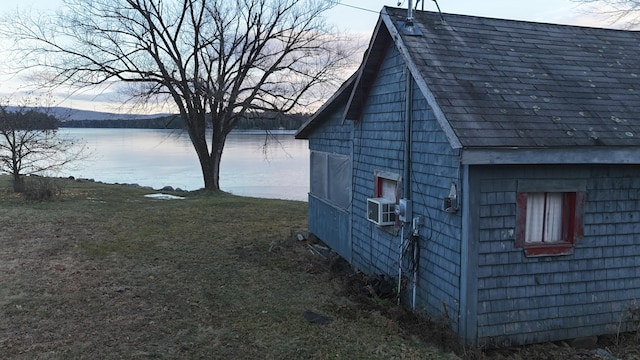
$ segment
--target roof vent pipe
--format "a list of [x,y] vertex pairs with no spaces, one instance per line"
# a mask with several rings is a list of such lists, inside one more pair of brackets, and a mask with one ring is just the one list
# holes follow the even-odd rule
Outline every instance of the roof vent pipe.
[[412,36],[418,36],[422,34],[419,28],[414,23],[414,17],[413,8],[414,4],[413,0],[408,0],[408,12],[406,20],[398,20],[396,23],[400,32],[405,35]]

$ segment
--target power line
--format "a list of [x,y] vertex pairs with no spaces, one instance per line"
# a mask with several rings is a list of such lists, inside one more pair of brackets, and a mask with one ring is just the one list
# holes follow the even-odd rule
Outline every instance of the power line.
[[343,6],[360,10],[369,12],[378,14],[380,12],[378,11],[377,11],[365,8],[352,5],[341,3],[343,2],[338,2],[338,5],[342,5]]
[[[377,11],[370,9],[344,3],[338,0],[337,5],[341,5],[347,7],[356,9],[368,12],[379,14],[379,11]],[[422,1],[422,10],[424,10],[424,5],[425,1],[424,0],[418,0],[415,5],[416,9],[421,1]],[[435,4],[437,8],[439,13],[442,14],[440,7],[436,0],[432,0]],[[397,6],[401,6],[404,4],[404,0],[399,0]]]

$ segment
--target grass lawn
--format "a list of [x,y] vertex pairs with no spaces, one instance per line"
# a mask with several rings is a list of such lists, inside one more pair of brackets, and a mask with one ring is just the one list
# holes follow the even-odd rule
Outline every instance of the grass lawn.
[[[364,307],[345,294],[344,280],[330,271],[328,261],[311,253],[305,244],[296,240],[294,235],[306,229],[307,204],[302,202],[256,199],[221,194],[187,193],[185,200],[158,200],[143,197],[151,191],[130,187],[63,180],[63,199],[55,202],[28,202],[9,191],[9,177],[1,176],[0,184],[0,359],[176,359],[306,359],[447,359],[456,357],[427,344],[375,307]],[[328,325],[308,322],[303,315],[306,309],[333,318]]]

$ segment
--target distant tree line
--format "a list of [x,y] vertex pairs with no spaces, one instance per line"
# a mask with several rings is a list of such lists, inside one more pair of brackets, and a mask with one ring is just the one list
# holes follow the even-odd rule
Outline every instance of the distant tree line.
[[[185,128],[184,123],[178,115],[153,118],[135,119],[83,120],[67,120],[60,123],[59,127],[76,128],[131,128],[154,129],[180,129]],[[295,130],[299,128],[309,116],[308,114],[284,114],[272,112],[268,113],[261,113],[249,114],[241,119],[235,129],[246,130],[272,130],[276,129],[291,130]]]
[[298,129],[308,118],[310,114],[285,114],[274,112],[262,112],[258,113],[252,113],[248,114],[241,119],[235,129],[250,130],[256,129],[259,130],[271,130],[275,129],[292,130]]
[[54,116],[34,110],[25,110],[17,112],[11,112],[6,110],[4,106],[0,108],[0,132],[12,132],[16,130],[40,130],[44,131],[49,130],[54,130],[58,128],[59,122]]
[[179,117],[180,116],[165,116],[164,117],[137,119],[116,119],[94,120],[68,120],[60,122],[60,127],[73,128],[131,128],[154,129],[183,129],[183,124]]

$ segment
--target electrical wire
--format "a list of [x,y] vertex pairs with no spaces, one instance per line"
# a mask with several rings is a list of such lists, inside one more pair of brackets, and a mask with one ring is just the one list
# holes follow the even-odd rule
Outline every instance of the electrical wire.
[[353,5],[345,4],[339,1],[337,5],[341,5],[347,7],[356,9],[364,11],[378,14],[380,12],[374,10],[361,7]]
[[426,238],[429,242],[432,238],[433,234],[433,220],[430,213],[424,193],[423,193],[419,183],[418,183],[414,173],[412,171],[412,179],[414,180],[414,184],[416,185],[417,190],[416,192],[421,196],[424,206],[426,213],[426,218],[428,219],[429,223],[429,234]]

